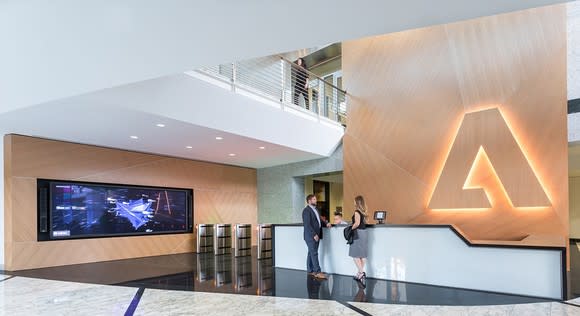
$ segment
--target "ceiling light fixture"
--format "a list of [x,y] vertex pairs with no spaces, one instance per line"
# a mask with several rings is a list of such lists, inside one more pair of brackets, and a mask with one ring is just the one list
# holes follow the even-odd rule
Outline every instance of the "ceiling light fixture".
[[137,139],[140,137],[136,136],[133,135],[129,137],[132,139]]
[[262,150],[266,148],[264,146],[260,146],[259,149]]
[[236,154],[232,153],[230,153],[229,156],[232,157],[236,156]]
[[161,127],[161,128],[165,127],[165,124],[160,123],[156,124],[157,127]]
[[223,137],[218,136],[214,138],[217,140],[223,140]]
[[192,149],[194,147],[190,146],[186,146],[187,149]]

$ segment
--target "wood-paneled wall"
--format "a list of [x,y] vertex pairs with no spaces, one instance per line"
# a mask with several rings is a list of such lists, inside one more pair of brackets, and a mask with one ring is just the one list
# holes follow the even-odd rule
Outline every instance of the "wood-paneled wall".
[[257,199],[256,170],[112,149],[7,134],[4,139],[5,159],[5,269],[15,270],[131,258],[190,252],[194,251],[194,234],[125,237],[41,242],[37,242],[36,179],[40,178],[187,188],[194,189],[194,223],[246,223],[257,224]]
[[[388,209],[388,223],[454,224],[473,240],[530,241],[565,245],[568,234],[568,211],[566,77],[566,6],[559,5],[345,42],[342,49],[344,84],[350,96],[347,130],[344,139],[344,162],[345,206],[359,193],[365,196],[370,210]],[[468,113],[472,114],[468,135],[456,135]],[[441,176],[442,193],[429,204]],[[466,198],[464,193],[482,189],[486,194]],[[489,159],[475,159],[481,146]],[[492,207],[472,208],[475,204],[482,205],[482,199],[488,200]],[[496,107],[505,120],[489,115]],[[529,169],[522,167],[522,153],[529,165]],[[451,152],[455,142],[459,152]]]

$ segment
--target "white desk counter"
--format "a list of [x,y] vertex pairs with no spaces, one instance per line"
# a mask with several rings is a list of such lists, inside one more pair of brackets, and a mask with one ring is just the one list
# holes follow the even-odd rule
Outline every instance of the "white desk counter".
[[[565,298],[566,278],[565,247],[543,247],[500,245],[473,245],[451,226],[445,225],[376,225],[368,228],[369,255],[366,267],[367,277],[374,278],[460,288],[559,299]],[[273,225],[274,266],[280,268],[306,270],[307,247],[303,239],[303,224],[290,224],[288,225]],[[352,259],[348,255],[348,246],[343,236],[344,225],[324,229],[323,238],[319,250],[319,259],[323,272],[347,275],[355,275],[356,269]]]

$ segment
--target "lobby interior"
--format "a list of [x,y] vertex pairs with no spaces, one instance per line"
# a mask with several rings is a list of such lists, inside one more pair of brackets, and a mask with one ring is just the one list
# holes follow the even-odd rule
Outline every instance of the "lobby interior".
[[[14,315],[229,315],[336,315],[580,315],[580,1],[536,0],[513,2],[496,0],[469,4],[451,0],[405,2],[371,1],[366,5],[349,1],[299,1],[292,3],[251,1],[142,4],[138,2],[88,1],[82,6],[66,0],[51,4],[31,0],[0,4],[0,35],[8,49],[0,49],[0,163],[0,315]],[[342,234],[347,224],[334,223],[336,213],[350,223],[357,195],[364,195],[368,208],[369,253],[365,283],[352,280],[356,269]],[[319,260],[328,280],[319,280],[306,273],[306,245],[303,239],[302,213],[307,195],[315,194],[320,217],[335,224],[324,229]],[[331,13],[326,22],[319,19],[322,12]],[[301,7],[300,14],[281,14]],[[385,222],[375,216],[385,210]]]

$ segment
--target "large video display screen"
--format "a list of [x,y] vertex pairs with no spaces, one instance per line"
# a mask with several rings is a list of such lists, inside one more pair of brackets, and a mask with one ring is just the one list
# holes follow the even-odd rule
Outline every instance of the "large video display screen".
[[184,189],[173,189],[118,185],[93,184],[87,183],[50,181],[43,186],[49,189],[47,222],[49,239],[60,239],[94,237],[136,235],[191,232],[192,226],[192,191]]

